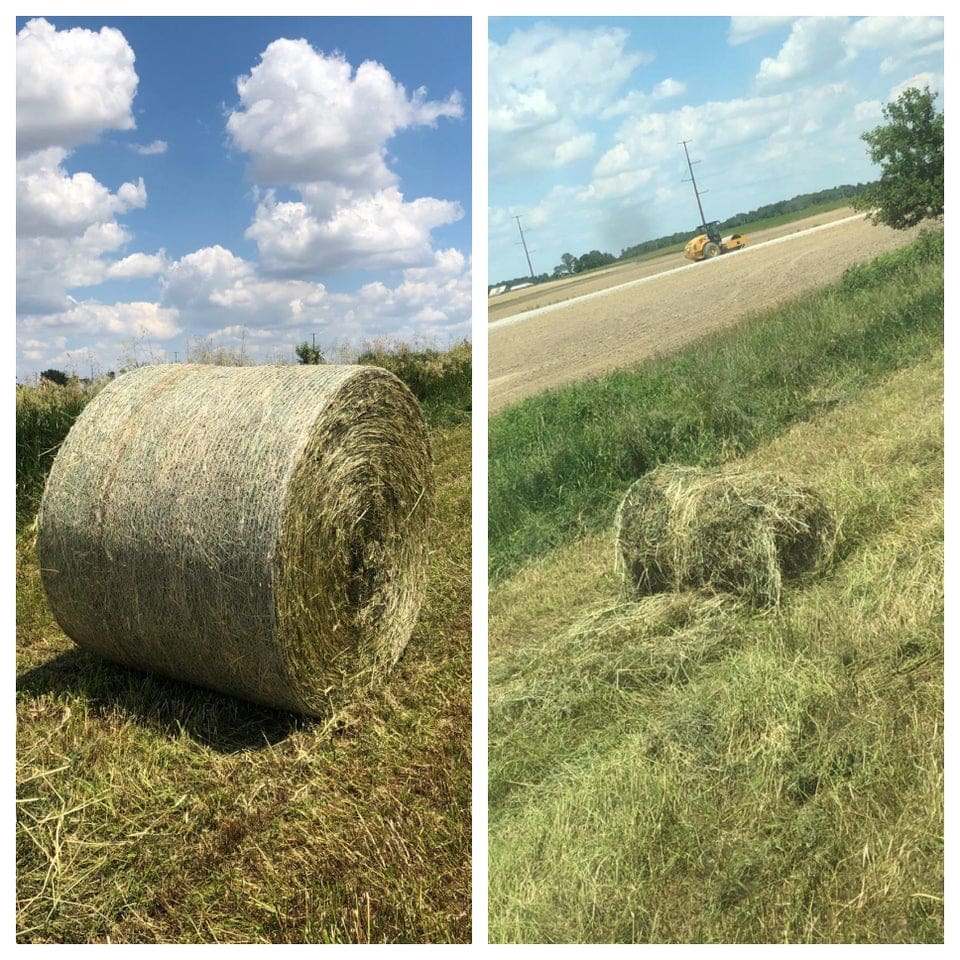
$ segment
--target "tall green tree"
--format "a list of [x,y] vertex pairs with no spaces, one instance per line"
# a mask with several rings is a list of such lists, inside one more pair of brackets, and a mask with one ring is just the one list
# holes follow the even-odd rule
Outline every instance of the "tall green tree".
[[860,136],[868,145],[870,158],[881,167],[881,180],[869,186],[854,202],[856,208],[874,210],[873,220],[898,229],[910,228],[926,218],[942,217],[944,209],[944,114],[935,110],[936,93],[925,87],[922,91],[911,86],[896,99],[883,107],[883,115],[888,122]]
[[61,370],[51,368],[41,372],[40,377],[42,379],[58,385],[65,386],[69,383],[69,376]]
[[298,358],[300,364],[309,365],[317,365],[325,363],[325,359],[321,350],[311,343],[303,342],[295,347],[295,352]]
[[594,249],[582,255],[578,260],[578,272],[597,268],[606,265],[615,261],[617,259],[612,254]]

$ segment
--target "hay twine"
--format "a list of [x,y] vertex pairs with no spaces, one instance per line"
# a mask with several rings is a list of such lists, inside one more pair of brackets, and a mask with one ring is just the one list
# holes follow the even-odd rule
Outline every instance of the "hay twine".
[[779,474],[741,469],[708,470],[665,464],[644,475],[631,486],[617,509],[614,527],[615,564],[630,594],[636,596],[694,588],[737,593],[755,605],[779,606],[784,582],[805,573],[821,571],[834,553],[838,532],[834,516],[816,491]]
[[39,514],[38,549],[42,580],[52,611],[66,634],[86,650],[122,664],[157,672],[271,706],[317,716],[383,677],[402,653],[415,624],[425,591],[433,485],[431,457],[424,420],[413,394],[391,373],[374,367],[324,366],[227,368],[202,365],[147,366],[116,379],[86,407],[61,448],[49,476]]

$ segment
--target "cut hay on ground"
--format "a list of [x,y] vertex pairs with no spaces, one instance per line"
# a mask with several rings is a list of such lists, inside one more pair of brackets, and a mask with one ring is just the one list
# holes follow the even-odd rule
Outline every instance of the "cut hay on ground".
[[665,464],[640,478],[630,488],[617,510],[614,535],[618,567],[630,592],[637,595],[692,588],[734,592],[759,605],[779,605],[783,581],[823,567],[833,551],[837,530],[833,515],[815,491],[777,474],[742,470],[711,471]]
[[424,594],[433,485],[429,444],[420,410],[410,391],[392,374],[374,367],[328,366],[227,368],[192,364],[143,367],[114,381],[89,404],[66,439],[50,472],[40,512],[37,545],[43,583],[53,612],[65,633],[84,649],[126,665],[148,669],[254,701],[307,714],[322,714],[341,696],[381,677],[402,653],[416,620]]

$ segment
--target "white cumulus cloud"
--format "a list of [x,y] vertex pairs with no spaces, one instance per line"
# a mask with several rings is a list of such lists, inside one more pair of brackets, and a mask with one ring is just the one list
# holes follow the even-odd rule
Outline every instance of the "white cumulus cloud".
[[168,266],[163,282],[165,301],[184,309],[208,304],[213,296],[254,278],[254,266],[222,246],[216,245],[211,247],[203,248],[184,256]]
[[137,252],[110,264],[105,274],[109,278],[131,279],[151,277],[163,273],[167,263],[165,254],[163,250],[153,255]]
[[27,153],[53,146],[70,147],[96,140],[103,131],[109,129],[127,130],[135,127],[131,106],[139,82],[134,67],[134,54],[121,31],[106,26],[98,32],[80,28],[59,31],[43,18],[31,20],[18,32],[16,50],[17,87],[17,153]]
[[601,157],[594,169],[595,176],[603,177],[622,171],[630,165],[630,154],[623,143],[618,143]]
[[760,88],[782,85],[790,82],[820,77],[824,72],[840,64],[846,55],[843,43],[843,35],[847,25],[847,18],[812,17],[797,19],[794,23],[790,35],[775,58],[763,58],[755,80]]
[[272,189],[261,195],[247,236],[257,242],[262,270],[274,275],[320,275],[347,269],[397,269],[425,264],[432,259],[431,230],[460,219],[464,213],[458,203],[426,196],[407,200],[399,188],[400,178],[388,165],[387,143],[402,129],[435,125],[440,118],[462,117],[463,100],[456,90],[443,100],[430,100],[423,86],[409,94],[382,64],[367,60],[355,69],[341,54],[320,53],[303,40],[280,39],[269,44],[249,74],[236,81],[240,102],[226,120],[232,144],[250,156],[250,173],[259,184],[287,184],[299,194],[298,200],[278,202]]
[[402,271],[400,280],[394,287],[379,280],[369,283],[354,292],[330,293],[323,284],[295,279],[267,279],[258,275],[255,266],[221,247],[211,247],[190,254],[171,265],[165,277],[162,304],[175,309],[190,325],[219,334],[238,324],[274,331],[278,343],[293,340],[311,330],[329,340],[355,340],[392,333],[410,339],[441,336],[445,339],[469,334],[471,285],[469,261],[455,248],[435,252],[429,263]]
[[[434,250],[430,232],[463,217],[459,202],[405,195],[388,151],[390,139],[403,130],[435,127],[442,119],[463,117],[460,93],[430,100],[424,87],[408,92],[382,65],[369,61],[354,69],[341,54],[320,54],[300,39],[271,42],[249,74],[238,81],[239,102],[226,121],[231,146],[248,154],[257,208],[246,235],[256,241],[260,257],[247,261],[223,245],[211,245],[171,260],[162,248],[154,253],[129,250],[133,236],[119,218],[148,202],[143,178],[107,187],[89,173],[68,167],[72,149],[110,129],[132,129],[131,105],[137,83],[132,52],[119,31],[59,31],[38,19],[22,30],[18,42],[17,269],[19,359],[33,370],[47,365],[69,370],[98,361],[111,368],[140,343],[149,359],[172,358],[172,339],[187,332],[231,347],[241,344],[255,360],[289,357],[294,344],[315,333],[329,344],[381,337],[445,341],[470,334],[471,265],[459,250]],[[108,303],[72,295],[109,280],[134,281],[157,277],[158,300]],[[398,272],[354,291],[331,293],[316,275],[353,267]],[[128,145],[141,157],[165,153],[166,141]]]
[[29,236],[17,238],[17,303],[18,315],[61,311],[69,301],[67,290],[100,284],[106,277],[109,264],[104,258],[120,249],[130,238],[129,233],[114,221],[91,224],[78,236]]
[[686,91],[686,84],[668,77],[656,84],[653,89],[652,94],[653,99],[657,100],[668,99],[680,95]]
[[596,136],[592,131],[574,136],[558,145],[554,152],[554,166],[559,167],[591,156],[595,150]]
[[686,91],[686,84],[669,77],[654,85],[649,93],[639,90],[632,90],[624,97],[604,109],[600,115],[602,119],[633,115],[650,111],[658,101],[669,99],[680,95]]
[[386,144],[397,132],[410,127],[433,124],[441,117],[462,117],[463,107],[460,95],[454,91],[445,101],[429,101],[422,87],[409,95],[382,64],[366,60],[355,71],[341,54],[326,55],[313,49],[306,40],[279,39],[269,44],[250,73],[236,81],[241,104],[228,116],[227,129],[234,145],[251,157],[252,176],[260,183],[303,183],[324,181],[371,190],[395,184],[398,177],[386,166]]
[[[133,237],[118,221],[119,216],[147,205],[147,191],[143,178],[122,183],[113,191],[86,171],[69,172],[66,164],[75,146],[94,141],[105,131],[133,129],[132,103],[138,84],[133,51],[120,31],[106,26],[98,32],[80,28],[58,30],[44,19],[31,19],[17,35],[17,159],[16,168],[17,224],[17,317],[52,316],[51,323],[62,325],[77,301],[68,291],[99,284],[109,278],[141,277],[157,273],[158,266],[149,255],[139,254],[114,262],[115,256]],[[71,319],[70,329],[81,327]]]
[[489,90],[488,123],[490,134],[491,169],[501,173],[536,173],[546,168],[559,166],[592,153],[594,146],[578,122],[604,114],[618,99],[620,89],[637,67],[652,60],[652,54],[626,50],[629,34],[620,28],[571,29],[552,23],[538,23],[526,29],[515,29],[503,44],[489,43]]
[[117,215],[147,205],[147,192],[141,177],[136,184],[129,182],[122,184],[114,195],[86,171],[70,175],[61,165],[67,152],[58,146],[25,156],[17,162],[17,236],[60,237],[80,234],[93,224],[111,220]]
[[458,220],[463,214],[458,203],[426,197],[406,202],[398,189],[390,187],[372,194],[352,196],[319,218],[306,202],[277,202],[270,191],[257,207],[255,218],[245,235],[257,242],[263,268],[272,273],[310,273],[320,270],[331,272],[348,268],[383,269],[422,265],[431,259],[430,233],[434,228]]
[[[95,301],[85,301],[68,305],[59,312],[43,316],[25,316],[18,323],[18,349],[24,359],[32,361],[32,365],[74,369],[80,364],[87,368],[92,364],[105,363],[112,366],[126,343],[134,341],[168,341],[182,331],[177,310],[150,302],[134,302],[107,304]],[[69,345],[83,343],[82,347],[71,349]]]
[[922,91],[925,87],[929,87],[931,91],[939,93],[943,91],[943,75],[930,72],[923,72],[914,75],[894,86],[890,91],[889,100],[894,102],[906,89],[914,88]]
[[894,48],[899,52],[934,44],[936,49],[942,49],[942,41],[944,33],[944,20],[939,17],[910,17],[872,16],[862,18],[852,23],[844,38],[844,43],[853,51]]

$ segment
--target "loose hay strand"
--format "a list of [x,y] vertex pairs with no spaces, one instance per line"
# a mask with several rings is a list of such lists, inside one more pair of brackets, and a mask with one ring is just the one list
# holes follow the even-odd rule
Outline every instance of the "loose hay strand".
[[666,464],[641,477],[630,487],[617,510],[614,527],[615,565],[630,593],[638,596],[668,590],[676,591],[692,587],[738,593],[756,605],[779,606],[784,580],[822,569],[832,555],[838,532],[833,515],[816,491],[781,475],[739,468],[714,471]]
[[423,417],[410,391],[393,375],[377,368],[348,366],[223,368],[196,365],[146,367],[118,379],[93,400],[75,424],[51,470],[40,513],[38,547],[43,583],[54,613],[66,633],[86,649],[124,664],[153,670],[262,703],[309,714],[323,713],[333,701],[381,678],[401,654],[416,621],[424,594],[433,493],[431,457]]

